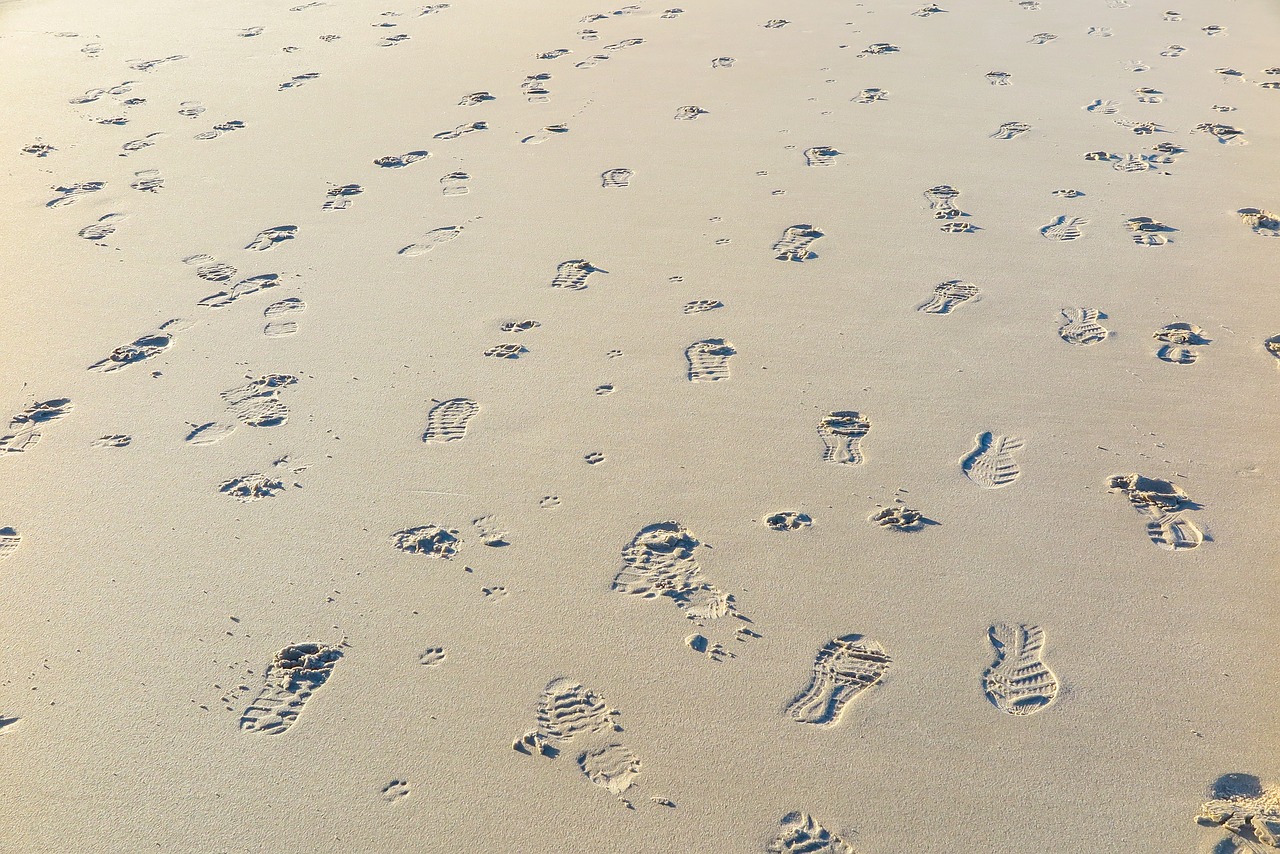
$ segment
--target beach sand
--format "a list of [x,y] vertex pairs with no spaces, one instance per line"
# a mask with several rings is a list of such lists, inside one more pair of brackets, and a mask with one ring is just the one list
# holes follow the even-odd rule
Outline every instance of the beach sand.
[[[0,692],[3,852],[1052,852],[1265,851],[1266,788],[1280,783],[1280,670],[1275,613],[1280,513],[1280,299],[1272,283],[1280,237],[1280,14],[1263,0],[1086,0],[878,0],[848,5],[716,0],[612,9],[574,0],[385,7],[346,0],[297,5],[20,0],[0,5],[0,157],[6,177],[0,325],[4,354],[0,575],[4,589]],[[1196,823],[1203,803],[1225,795],[1228,805]]]

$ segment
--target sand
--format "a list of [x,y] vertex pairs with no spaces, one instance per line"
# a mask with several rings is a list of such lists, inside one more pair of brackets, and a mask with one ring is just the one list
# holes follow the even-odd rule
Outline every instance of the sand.
[[0,6],[0,156],[6,177],[0,325],[4,354],[0,575],[4,590],[0,693],[1,850],[20,852],[1081,852],[1266,851],[1280,773],[1276,607],[1280,302],[1270,281],[1279,247],[1280,17],[1268,3],[1155,0],[957,0],[813,4],[721,0],[613,9],[568,1],[410,5],[13,1]]

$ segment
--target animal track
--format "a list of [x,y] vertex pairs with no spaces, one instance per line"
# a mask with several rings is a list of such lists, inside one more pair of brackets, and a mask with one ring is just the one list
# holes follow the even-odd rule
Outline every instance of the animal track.
[[422,666],[429,667],[435,667],[443,663],[447,657],[447,651],[442,647],[432,647],[426,649],[419,657],[419,662]]
[[330,679],[337,663],[344,653],[338,647],[315,643],[289,645],[280,651],[265,671],[266,686],[243,713],[240,724],[243,731],[277,735],[285,733],[296,721],[310,697]]
[[450,173],[441,178],[442,194],[445,196],[457,196],[464,195],[469,193],[469,188],[470,174],[459,171]]
[[221,396],[234,416],[247,426],[269,428],[284,424],[288,419],[289,409],[280,399],[281,391],[297,382],[297,377],[281,374],[269,374],[253,379],[247,383],[222,392]]
[[299,297],[289,297],[268,305],[264,310],[263,314],[268,320],[263,329],[264,334],[269,337],[279,337],[294,334],[297,330],[297,322],[292,317],[305,311],[307,304]]
[[816,240],[825,236],[823,232],[810,224],[799,224],[787,227],[778,241],[772,246],[776,260],[802,262],[818,257],[810,248]]
[[1059,328],[1058,335],[1067,343],[1079,346],[1089,346],[1101,342],[1109,335],[1109,331],[1099,323],[1100,319],[1105,318],[1106,314],[1096,309],[1088,308],[1063,308],[1059,314],[1064,322]]
[[[278,274],[271,273],[258,275],[244,279],[227,289],[210,295],[199,301],[197,305],[213,309],[223,308],[246,296],[278,286],[280,282]],[[234,275],[234,269],[226,265],[216,265],[209,272],[219,275],[229,269]]]
[[869,419],[855,411],[835,411],[819,420],[818,431],[824,445],[823,459],[828,462],[840,464],[859,465],[865,461],[859,444],[872,427]]
[[428,412],[426,428],[422,436],[422,441],[428,443],[445,443],[459,440],[465,437],[466,430],[471,420],[480,410],[480,406],[475,401],[465,398],[453,398],[436,403]]
[[849,701],[867,688],[880,682],[888,671],[891,659],[878,642],[859,634],[850,634],[832,639],[820,649],[812,667],[812,674],[808,685],[788,706],[786,712],[792,719],[802,723],[828,727],[837,725]]
[[258,233],[254,240],[245,246],[245,250],[258,251],[266,251],[272,249],[280,243],[295,238],[298,226],[284,225],[266,229]]
[[726,649],[722,644],[714,642],[702,635],[695,633],[685,638],[685,644],[691,649],[714,663],[720,663],[726,660],[736,658],[735,654]]
[[11,418],[3,435],[0,435],[0,454],[25,452],[36,445],[41,439],[44,425],[59,420],[68,414],[72,408],[71,400],[65,398],[35,402]]
[[685,304],[681,309],[684,314],[693,314],[705,312],[725,307],[720,300],[703,299],[701,300],[695,300]]
[[941,315],[946,315],[966,302],[979,300],[979,290],[977,286],[971,283],[959,280],[951,280],[935,285],[933,295],[925,302],[917,306],[917,310],[926,313]]
[[583,456],[584,461],[591,465],[597,465],[604,462],[606,458],[602,452],[591,452]]
[[509,545],[507,538],[508,534],[505,530],[501,530],[493,515],[486,515],[472,520],[471,524],[476,528],[481,537],[482,544],[488,547],[500,548]]
[[801,530],[812,526],[812,518],[807,514],[796,511],[782,511],[768,516],[764,521],[766,526],[773,530],[782,532]]
[[678,522],[658,522],[643,528],[622,551],[623,568],[615,575],[611,590],[648,599],[667,596],[690,620],[707,620],[721,617],[735,612],[733,597],[708,582],[702,573],[694,552],[701,543],[691,532]]
[[790,812],[781,819],[778,834],[765,850],[767,854],[857,854],[850,843],[821,825],[810,814],[799,812]]
[[1134,508],[1147,522],[1147,533],[1153,543],[1164,549],[1172,551],[1195,549],[1203,542],[1204,536],[1200,529],[1182,515],[1182,511],[1199,508],[1181,488],[1171,482],[1131,473],[1113,476],[1109,481],[1109,490],[1123,493]]
[[458,225],[440,227],[427,232],[418,242],[410,244],[399,250],[397,254],[409,257],[418,257],[431,251],[435,248],[446,243],[450,242],[460,236],[464,226]]
[[219,485],[219,492],[243,502],[249,502],[274,497],[285,490],[285,483],[266,474],[256,472],[228,480]]
[[616,168],[605,171],[601,176],[602,184],[603,188],[624,188],[629,186],[629,182],[633,174],[632,170],[625,168]]
[[982,684],[985,695],[996,708],[1005,713],[1018,716],[1034,714],[1052,703],[1059,692],[1059,683],[1054,673],[1041,659],[1041,652],[1045,642],[1045,633],[1039,626],[1023,624],[1016,625],[1000,623],[989,627],[989,639],[996,653],[996,661],[983,673]]
[[410,788],[408,782],[402,780],[394,779],[381,788],[380,793],[381,798],[388,802],[394,802],[406,796],[410,793]]
[[449,559],[456,555],[461,544],[456,530],[449,530],[433,524],[428,524],[395,532],[392,536],[393,545],[398,549],[409,554],[415,554],[438,559]]
[[994,434],[989,431],[978,434],[975,440],[976,447],[969,455],[962,459],[960,464],[963,472],[975,484],[985,489],[1001,488],[1009,485],[1020,476],[1021,470],[1013,454],[1024,448],[1024,441],[1018,438]]
[[1174,322],[1166,325],[1152,334],[1155,340],[1162,343],[1156,354],[1160,360],[1174,364],[1187,365],[1194,363],[1198,357],[1198,352],[1191,348],[1208,344],[1211,341],[1203,336],[1203,330],[1196,325],[1183,322]]
[[1083,233],[1083,226],[1088,224],[1090,220],[1080,217],[1071,217],[1063,215],[1056,218],[1051,222],[1040,229],[1040,234],[1047,239],[1058,241],[1068,241],[1075,240],[1081,237]]
[[583,290],[587,288],[587,279],[591,274],[599,272],[608,273],[583,259],[575,259],[562,262],[558,266],[550,287],[574,290]]
[[904,532],[913,532],[921,530],[925,523],[925,519],[919,511],[900,505],[894,505],[882,509],[873,513],[868,520],[879,527]]
[[488,348],[483,353],[484,356],[494,358],[509,360],[519,359],[525,353],[529,351],[524,346],[516,343],[501,343]]
[[688,365],[687,375],[690,382],[714,382],[729,379],[729,359],[737,352],[733,345],[723,339],[706,339],[692,343],[686,348],[685,354]]

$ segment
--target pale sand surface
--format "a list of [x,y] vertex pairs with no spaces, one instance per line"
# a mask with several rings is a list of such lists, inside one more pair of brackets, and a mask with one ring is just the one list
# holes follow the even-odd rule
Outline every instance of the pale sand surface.
[[[0,153],[8,201],[0,211],[1,415],[65,397],[71,408],[21,452],[0,454],[6,486],[0,521],[22,538],[4,557],[0,699],[0,851],[739,852],[792,849],[779,820],[799,810],[837,836],[813,850],[862,852],[1176,852],[1213,850],[1229,832],[1194,821],[1218,775],[1237,772],[1280,783],[1280,661],[1276,615],[1280,363],[1263,342],[1280,332],[1274,265],[1280,239],[1253,232],[1238,209],[1280,209],[1280,92],[1258,84],[1280,81],[1280,11],[1262,0],[939,1],[946,11],[914,16],[920,0],[838,4],[692,0],[672,18],[657,4],[583,24],[593,2],[454,2],[436,12],[342,0],[293,11],[282,3],[26,0],[0,6]],[[733,596],[737,615],[692,621],[669,600],[611,591],[636,532],[671,519],[689,531],[704,581]],[[892,663],[826,727],[794,716],[822,645],[855,632],[880,644]],[[300,642],[346,646],[284,732],[241,729],[275,653]],[[1047,705],[1028,715],[1005,714],[983,693],[993,624],[1041,626],[1047,667],[1030,673]],[[512,751],[557,676],[598,694],[623,730],[548,739],[555,761]],[[1172,481],[1190,497],[1174,510],[1207,537],[1197,548],[1162,549],[1110,478],[1127,472]],[[282,425],[243,424],[222,394],[268,374],[290,375]],[[1021,438],[1016,479],[983,489],[960,466],[982,432]],[[579,755],[621,743],[643,763],[623,802],[578,769]],[[859,465],[824,461],[820,418],[854,410],[870,421]],[[397,551],[392,533],[428,523],[457,531],[457,554],[447,560]],[[478,403],[462,439],[423,443],[432,400]],[[175,317],[167,350],[113,372],[85,369]],[[707,338],[731,342],[726,379],[690,383],[685,348]],[[1158,360],[1153,332],[1174,321],[1202,329],[1194,365]],[[1082,347],[1060,338],[1061,309],[1100,309],[1107,339]],[[908,534],[877,527],[867,517],[899,500],[937,523]],[[805,263],[777,261],[772,246],[796,223],[822,231]],[[979,293],[946,315],[915,310],[949,279],[974,283]],[[256,471],[282,483],[278,496],[241,503],[218,485]],[[1185,150],[1145,171],[1122,171],[1085,153],[1150,155],[1165,141]],[[244,278],[272,272],[277,285],[216,309],[197,303]],[[577,258],[598,266],[583,291],[549,287],[559,264]],[[203,253],[238,270],[228,283],[203,281],[183,259]],[[934,219],[925,191],[951,185],[965,217]],[[1166,222],[1165,245],[1135,245],[1126,219]],[[296,225],[296,237],[263,252],[244,250],[264,228]],[[1076,240],[1049,240],[1039,231],[1060,216],[1088,219]],[[810,515],[812,527],[780,534],[762,520],[784,509]],[[416,258],[398,251],[447,225],[463,231]],[[712,662],[683,643],[696,632],[737,657]],[[104,188],[51,208],[55,187],[95,181]],[[184,441],[208,421],[236,427],[216,444]],[[361,184],[346,210],[322,210],[328,189]],[[1193,130],[1204,122],[1242,128],[1245,144]],[[372,161],[418,149],[432,156],[395,170]],[[93,241],[77,232],[113,212],[115,232]],[[488,516],[510,545],[489,548],[475,519]],[[543,72],[549,97],[531,103],[520,83]],[[804,151],[837,148],[834,166],[807,167]],[[292,296],[306,310],[264,318],[267,307]],[[468,173],[466,194],[444,195],[442,177]],[[482,355],[503,342],[528,348],[511,361]],[[628,187],[602,187],[602,172],[632,169]],[[488,129],[443,140],[434,135],[479,120]],[[1031,126],[1011,140],[991,138],[1005,121]],[[194,137],[232,119],[246,125],[210,140]],[[292,335],[263,334],[278,319],[297,323]],[[509,334],[500,325],[529,318],[541,326]],[[1142,135],[1117,119],[1160,124]],[[183,55],[144,71],[131,62]],[[686,315],[698,298],[725,306]]]

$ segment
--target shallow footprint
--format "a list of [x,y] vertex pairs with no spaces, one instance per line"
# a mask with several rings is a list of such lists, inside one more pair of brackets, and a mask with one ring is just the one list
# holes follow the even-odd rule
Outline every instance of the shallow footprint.
[[558,263],[556,273],[550,285],[552,287],[573,290],[583,290],[587,288],[587,281],[589,276],[594,273],[607,273],[607,271],[597,267],[583,259],[574,259]]
[[417,242],[400,249],[397,254],[407,257],[418,257],[431,251],[435,248],[456,239],[463,232],[463,225],[439,227],[428,232]]
[[269,337],[279,337],[293,334],[297,332],[297,323],[292,317],[305,311],[307,304],[299,297],[289,297],[268,305],[264,310],[263,314],[268,320],[263,329],[264,334]]
[[698,341],[686,348],[685,354],[688,365],[687,375],[690,382],[714,382],[729,379],[729,359],[737,352],[731,343],[719,338]]
[[889,668],[891,660],[880,644],[863,635],[854,633],[833,639],[819,650],[812,668],[813,672],[809,684],[787,707],[787,714],[797,722],[821,726],[836,726],[849,701],[866,689],[882,680]]
[[996,660],[982,675],[982,685],[986,697],[999,710],[1011,715],[1024,716],[1036,713],[1053,702],[1059,690],[1059,683],[1054,673],[1040,658],[1046,634],[1039,626],[1023,624],[1001,624],[990,626],[989,639],[996,652]]
[[460,440],[465,437],[469,423],[480,410],[479,404],[472,400],[460,397],[437,402],[428,412],[426,428],[422,436],[422,441],[426,443],[445,443]]
[[1109,331],[1099,323],[1099,319],[1106,318],[1107,315],[1099,310],[1090,308],[1063,308],[1059,314],[1064,322],[1059,328],[1058,335],[1067,343],[1079,346],[1089,346],[1101,342],[1109,335]]
[[1058,241],[1071,241],[1080,238],[1083,233],[1083,226],[1088,224],[1090,220],[1079,217],[1071,217],[1063,215],[1058,217],[1040,229],[1040,234],[1047,239]]
[[289,225],[284,225],[266,229],[258,233],[254,240],[244,247],[246,250],[257,251],[266,251],[272,249],[279,243],[296,238],[297,226]]
[[988,431],[977,435],[975,449],[961,461],[961,467],[966,476],[977,485],[987,489],[1000,488],[1009,485],[1021,475],[1020,468],[1013,454],[1024,448],[1023,440],[1015,437],[996,435]]
[[823,460],[839,464],[859,465],[865,461],[859,444],[872,427],[869,419],[855,411],[834,411],[820,420],[818,427],[818,431],[824,445]]
[[970,301],[977,301],[979,292],[977,286],[971,283],[959,280],[950,280],[936,285],[931,298],[916,307],[919,312],[941,315],[947,315],[958,306]]

